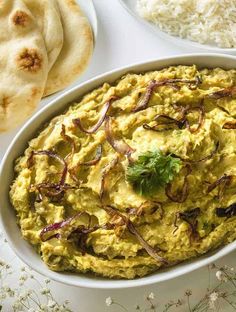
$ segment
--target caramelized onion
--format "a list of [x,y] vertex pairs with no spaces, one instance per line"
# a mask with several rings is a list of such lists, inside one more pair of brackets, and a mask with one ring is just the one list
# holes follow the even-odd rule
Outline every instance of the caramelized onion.
[[225,129],[236,129],[236,121],[231,121],[224,123],[224,124],[222,128]]
[[[182,129],[183,128],[185,124],[185,120],[181,119],[179,120],[171,117],[167,115],[162,114],[155,116],[154,120],[158,122],[158,124],[153,126],[149,126],[147,123],[143,124],[143,128],[149,130],[157,131],[157,132],[170,130],[172,129],[171,125],[175,125],[180,129]],[[164,127],[164,128],[161,127],[165,126]]]
[[177,224],[176,223],[178,218],[183,220],[190,225],[191,233],[194,237],[195,239],[198,235],[197,231],[197,227],[198,223],[196,219],[197,219],[198,215],[199,217],[201,211],[200,208],[195,208],[191,210],[183,212],[179,212],[176,214],[176,218],[174,224],[176,228],[174,231],[174,234],[178,228]]
[[63,158],[57,154],[49,150],[42,150],[40,151],[32,151],[30,156],[27,161],[27,164],[29,168],[33,166],[34,162],[34,157],[38,155],[45,155],[49,157],[53,158],[62,164],[63,168],[63,169],[61,177],[59,184],[59,185],[63,185],[65,182],[66,177],[68,169],[67,164]]
[[96,151],[96,153],[95,158],[89,161],[81,163],[79,163],[79,165],[88,166],[93,166],[97,164],[101,159],[102,155],[102,145],[99,145]]
[[77,178],[76,169],[77,171],[80,166],[94,166],[101,160],[102,154],[102,145],[99,145],[96,151],[96,153],[95,158],[89,161],[85,162],[80,162],[76,165],[69,169],[68,170],[70,176],[74,182],[78,185],[80,185],[81,181]]
[[151,215],[153,214],[158,210],[162,211],[161,212],[161,217],[163,217],[163,213],[162,203],[160,202],[155,201],[149,202],[148,201],[143,203],[137,208],[127,208],[126,211],[129,215],[134,215],[139,217],[140,216],[145,215],[146,210],[147,206],[148,208],[151,207],[150,212],[147,214]]
[[[156,131],[164,131],[171,130],[173,125],[177,126],[177,128],[182,129],[186,126],[187,129],[192,133],[194,133],[198,131],[202,126],[204,122],[205,114],[204,107],[205,106],[201,105],[196,107],[192,107],[183,108],[185,107],[180,107],[180,111],[181,115],[179,119],[176,119],[167,115],[161,114],[162,115],[157,115],[154,120],[158,123],[157,124],[153,126],[149,126],[146,122],[143,126],[144,129]],[[197,124],[196,128],[191,127],[188,118],[188,114],[195,111],[199,113],[199,115]]]
[[[70,225],[73,220],[77,219],[86,214],[85,212],[80,212],[74,215],[74,216],[60,222],[54,223],[47,226],[41,231],[40,236],[41,240],[44,242],[49,240],[53,238],[61,239],[62,235],[58,232],[46,238],[44,237],[46,233],[48,233],[54,231],[60,230],[69,225]],[[81,225],[80,225],[69,234],[67,238],[69,240],[74,234],[79,235],[84,235],[86,236],[91,233],[98,230],[99,229],[104,229],[109,230],[114,228],[114,226],[109,223],[107,223],[103,225],[97,225],[91,226],[90,221],[88,225],[89,226]],[[89,217],[91,221],[90,214],[89,216]]]
[[214,149],[210,154],[198,160],[191,160],[190,163],[197,163],[209,160],[209,159],[213,158],[213,157],[217,152],[218,151],[220,142],[218,141],[217,141]]
[[[43,242],[44,242],[50,239],[55,237],[58,238],[61,236],[59,235],[61,234],[57,233],[53,235],[48,238],[44,238],[45,234],[54,231],[59,230],[70,224],[72,221],[78,218],[85,213],[81,212],[80,212],[75,215],[74,216],[60,222],[57,222],[49,225],[44,228],[43,229],[40,233],[40,237]],[[58,236],[55,236],[56,235]]]
[[231,86],[233,87],[229,87],[218,91],[216,91],[208,95],[207,97],[211,99],[217,99],[215,100],[227,97],[231,97],[235,95],[236,95],[236,86]]
[[123,223],[131,234],[134,235],[139,242],[141,246],[145,249],[148,254],[157,261],[166,264],[168,264],[167,260],[162,257],[158,255],[157,251],[151,246],[148,243],[137,230],[132,222],[124,215],[117,210],[112,207],[108,206],[110,207],[104,207],[108,214],[112,216],[118,216],[123,222]]
[[137,104],[135,108],[131,111],[136,112],[143,110],[145,110],[148,106],[149,101],[156,86],[157,86],[157,82],[155,80],[151,80],[153,81],[150,81],[146,89],[146,91],[143,96]]
[[68,135],[67,136],[65,126],[66,125],[62,124],[61,132],[60,134],[64,141],[69,143],[70,144],[72,149],[71,148],[71,152],[68,156],[67,154],[67,158],[69,157],[73,158],[73,156],[75,152],[76,148],[76,144],[74,140]]
[[92,134],[94,133],[100,128],[104,121],[109,109],[114,101],[120,98],[116,96],[112,96],[104,105],[101,111],[101,115],[99,120],[98,121],[93,127],[89,129],[85,129],[82,124],[80,118],[73,119],[72,121],[75,126],[79,126],[77,127],[83,132],[88,134]]
[[30,191],[38,190],[38,191],[40,195],[40,201],[42,201],[42,190],[44,190],[44,194],[49,197],[57,197],[58,195],[62,194],[67,190],[72,189],[76,188],[75,187],[65,183],[66,184],[61,185],[59,184],[43,182],[36,185],[32,185]]
[[106,190],[106,179],[109,172],[117,165],[118,161],[118,157],[115,158],[109,163],[105,166],[102,172],[101,185],[100,189],[100,193],[99,193],[101,201],[103,201]]
[[[185,110],[184,115],[185,113],[185,124],[187,128],[191,133],[195,133],[195,132],[199,131],[199,130],[202,126],[204,122],[205,116],[205,112],[204,107],[202,104],[201,106],[189,108]],[[190,113],[195,111],[197,111],[199,114],[197,125],[197,127],[195,128],[191,127],[188,119],[187,116]]]
[[214,156],[217,152],[218,151],[220,142],[218,141],[217,141],[214,149],[210,154],[200,159],[196,160],[186,159],[179,156],[175,154],[170,154],[174,157],[175,157],[179,158],[182,161],[186,163],[193,164],[199,163],[205,161],[206,161],[214,157]]
[[161,262],[165,264],[168,264],[167,260],[162,257],[158,255],[157,251],[150,245],[148,243],[137,230],[134,225],[130,220],[128,220],[127,225],[127,227],[130,233],[135,236],[137,240],[138,240],[140,244],[152,258],[154,258],[156,261]]
[[173,194],[172,189],[172,183],[168,183],[166,186],[165,191],[167,197],[174,202],[182,203],[187,199],[189,187],[188,179],[188,175],[190,174],[192,170],[190,165],[188,164],[187,163],[183,169],[187,171],[186,172],[184,178],[182,189],[179,193]]
[[111,118],[108,116],[106,116],[105,121],[105,128],[106,138],[108,142],[113,148],[116,152],[122,155],[124,155],[128,157],[132,156],[131,155],[135,150],[128,145],[123,139],[116,139],[112,131],[111,124]]
[[200,76],[199,78],[197,75],[196,79],[192,80],[182,79],[166,79],[161,81],[151,80],[148,85],[146,89],[146,91],[143,96],[132,111],[135,112],[137,112],[146,109],[148,106],[149,101],[153,93],[155,88],[161,86],[168,85],[177,88],[175,87],[179,87],[175,85],[179,83],[187,84],[189,85],[191,89],[198,86],[201,82]]
[[225,188],[230,185],[231,182],[233,177],[232,175],[228,175],[224,174],[223,176],[218,179],[213,183],[208,186],[207,191],[209,193],[215,189],[216,187],[220,188],[218,190],[218,198],[222,198]]
[[216,215],[219,217],[225,217],[229,218],[235,216],[236,216],[236,203],[234,203],[229,206],[230,207],[224,208],[216,208]]

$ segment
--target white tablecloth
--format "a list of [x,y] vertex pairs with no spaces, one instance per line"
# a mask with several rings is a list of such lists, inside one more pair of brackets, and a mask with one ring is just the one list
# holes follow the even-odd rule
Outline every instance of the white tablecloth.
[[[121,66],[141,61],[145,61],[162,57],[188,52],[158,38],[151,30],[146,28],[126,12],[120,4],[118,0],[94,0],[98,18],[98,36],[94,56],[89,68],[79,81],[84,81],[99,74]],[[152,292],[155,294],[155,300],[159,302],[159,307],[171,299],[175,300],[184,297],[185,290],[192,289],[194,301],[199,300],[205,292],[208,285],[208,269],[204,268],[176,279],[149,287],[123,290],[93,290],[70,287],[54,282],[51,283],[51,288],[53,293],[58,301],[69,300],[71,309],[76,312],[102,312],[106,311],[117,312],[124,311],[116,305],[107,307],[104,300],[108,297],[111,297],[128,308],[128,311],[136,311],[135,308],[139,304],[142,308],[145,304],[145,296]],[[0,257],[10,261],[13,267],[13,271],[17,272],[21,264],[10,249],[5,243],[0,243]],[[8,135],[0,136],[0,143],[1,145],[0,156],[2,156],[14,133]],[[218,262],[230,265],[236,264],[235,258],[236,252],[234,252]],[[171,311],[189,311],[186,306],[170,310]],[[27,283],[33,288],[38,289],[33,279]],[[12,311],[10,304],[3,311]],[[233,311],[225,306],[222,311]],[[35,274],[40,281],[45,278]],[[16,279],[11,282],[15,285]],[[164,310],[160,307],[160,311]]]

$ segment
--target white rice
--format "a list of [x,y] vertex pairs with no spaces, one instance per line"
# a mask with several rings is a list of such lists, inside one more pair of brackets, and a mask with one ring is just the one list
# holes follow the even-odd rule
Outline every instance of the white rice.
[[216,45],[222,48],[236,48],[236,0],[137,0],[137,11],[141,17],[156,24],[161,30],[175,36],[177,36],[204,44],[211,44]]

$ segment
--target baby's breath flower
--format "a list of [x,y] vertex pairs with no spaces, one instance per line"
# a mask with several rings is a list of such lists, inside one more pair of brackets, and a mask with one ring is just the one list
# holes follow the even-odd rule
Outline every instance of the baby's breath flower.
[[224,273],[223,274],[222,270],[218,270],[216,273],[216,278],[220,281],[226,282],[228,280]]
[[48,310],[46,305],[42,304],[41,306],[40,304],[40,312],[42,311],[43,312],[47,312]]
[[7,297],[6,293],[2,293],[4,292],[0,293],[0,300],[3,300],[7,298]]
[[50,293],[50,289],[48,288],[42,288],[40,292],[41,292],[42,295],[46,295]]
[[219,294],[216,292],[212,292],[209,296],[210,301],[214,302],[215,301],[219,298]]
[[58,304],[53,300],[49,300],[47,305],[49,308],[53,308]]
[[186,296],[188,297],[192,295],[192,291],[191,290],[187,290],[185,293]]
[[13,307],[13,311],[18,312],[18,311],[22,311],[23,307],[22,303],[18,300],[14,302]]
[[107,297],[105,302],[106,302],[107,307],[108,306],[111,306],[113,303],[113,301],[111,297]]
[[19,279],[19,280],[24,282],[25,281],[28,279],[28,275],[26,274],[22,274]]
[[152,300],[156,299],[155,298],[155,296],[153,292],[151,292],[147,297],[147,299]]
[[216,306],[215,305],[216,302],[219,297],[219,294],[216,292],[212,292],[209,296],[209,308],[215,310]]
[[0,259],[0,266],[5,266],[6,264],[6,262],[4,260]]

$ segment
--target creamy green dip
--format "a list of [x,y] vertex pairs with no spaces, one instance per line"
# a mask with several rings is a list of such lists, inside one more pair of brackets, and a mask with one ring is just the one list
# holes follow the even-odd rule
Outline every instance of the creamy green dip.
[[[23,156],[16,161],[15,170],[16,176],[11,188],[10,196],[23,237],[32,244],[50,269],[57,271],[90,272],[112,278],[123,278],[130,279],[147,275],[166,265],[172,265],[197,256],[233,241],[236,237],[236,213],[233,208],[224,215],[223,210],[236,202],[236,185],[234,177],[236,173],[236,131],[233,126],[236,115],[236,98],[230,88],[236,84],[236,70],[210,69],[199,69],[195,66],[178,66],[141,74],[127,74],[112,85],[107,83],[86,95],[76,103],[72,103],[65,113],[56,117],[31,141]],[[180,166],[168,183],[162,185],[149,195],[148,191],[141,194],[127,178],[127,167],[138,161],[138,156],[157,150],[166,155],[180,160]],[[90,134],[83,132],[73,120],[80,118],[80,122],[85,129],[91,129],[100,119],[105,103],[115,96],[107,113],[112,127],[112,135],[133,149],[129,156],[114,149],[107,138],[103,122],[96,132]],[[167,79],[196,80],[196,84],[180,82],[157,85],[147,95],[152,80],[159,82]],[[32,156],[32,151],[49,151],[60,158],[51,157],[45,153]],[[46,227],[64,220],[69,221],[51,229]],[[145,243],[159,256],[155,258],[145,247]],[[67,168],[62,186],[58,186],[61,180],[66,163]],[[129,221],[140,235],[138,236],[127,226]],[[182,117],[182,125],[169,120],[163,115],[179,121]],[[147,99],[146,107],[134,110]],[[162,115],[162,124],[159,129],[160,121],[158,115]],[[92,164],[86,163],[95,159]],[[183,111],[187,112],[183,119]]]

